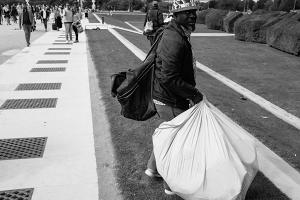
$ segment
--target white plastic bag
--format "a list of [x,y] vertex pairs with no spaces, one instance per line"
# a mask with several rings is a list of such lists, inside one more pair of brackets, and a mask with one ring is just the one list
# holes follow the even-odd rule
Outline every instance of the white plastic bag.
[[154,153],[158,170],[173,192],[187,200],[237,200],[244,199],[247,191],[257,171],[257,162],[255,144],[253,139],[247,135],[244,130],[213,106],[206,100],[206,99],[178,116],[171,121],[162,123],[155,131],[153,137]]
[[153,22],[152,21],[148,21],[147,19],[147,21],[144,28],[144,33],[148,33],[153,31]]

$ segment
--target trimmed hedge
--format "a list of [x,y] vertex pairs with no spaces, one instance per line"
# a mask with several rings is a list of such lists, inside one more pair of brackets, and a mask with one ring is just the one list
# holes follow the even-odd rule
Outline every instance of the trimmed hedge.
[[243,16],[244,15],[240,12],[236,11],[237,12],[229,12],[223,20],[223,28],[226,32],[231,33],[233,33],[234,29],[234,22],[239,18]]
[[268,12],[262,14],[254,13],[250,15],[245,15],[237,20],[234,25],[234,28],[235,38],[239,40],[255,42],[262,43],[266,43],[266,30],[268,26],[263,24],[273,24],[277,22],[277,17],[281,17],[285,14],[281,13],[283,12],[278,11]]
[[206,16],[205,20],[205,24],[206,24],[208,29],[219,30],[223,30],[223,18],[227,15],[228,11],[224,10],[216,9],[211,9],[211,10]]
[[212,9],[205,9],[207,10],[197,11],[197,23],[200,24],[205,24],[205,20],[206,16]]
[[300,13],[289,13],[289,15],[277,23],[268,28],[266,32],[266,38],[267,44],[277,49],[299,56],[300,54]]

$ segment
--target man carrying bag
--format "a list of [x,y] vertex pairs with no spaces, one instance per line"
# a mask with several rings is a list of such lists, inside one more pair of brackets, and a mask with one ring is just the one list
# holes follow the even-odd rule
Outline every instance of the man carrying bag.
[[152,6],[148,12],[147,12],[144,23],[144,33],[142,33],[148,37],[146,38],[150,41],[151,47],[155,41],[155,39],[156,31],[164,25],[163,17],[163,13],[159,10],[157,1],[153,1],[152,4]]

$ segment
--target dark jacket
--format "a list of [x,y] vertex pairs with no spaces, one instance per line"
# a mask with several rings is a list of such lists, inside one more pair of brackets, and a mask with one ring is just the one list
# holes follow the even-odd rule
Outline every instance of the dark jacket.
[[189,104],[188,99],[193,99],[198,91],[195,87],[196,84],[195,81],[193,65],[193,56],[190,42],[182,29],[173,19],[165,29],[161,40],[156,51],[157,55],[156,62],[156,67],[154,75],[153,98],[157,100],[170,106],[179,108],[184,109],[188,109]]
[[163,26],[164,24],[163,17],[163,13],[159,10],[157,6],[152,7],[147,13],[144,21],[144,27],[147,21],[152,21],[153,23],[153,29],[152,33],[155,34],[156,30]]
[[[27,7],[26,5],[29,16],[29,19],[31,23],[32,27],[34,24],[34,16],[32,11],[32,7],[28,5]],[[20,14],[21,19],[19,20],[21,20],[21,24],[23,24],[24,14],[24,9],[26,8],[23,8],[22,12]]]

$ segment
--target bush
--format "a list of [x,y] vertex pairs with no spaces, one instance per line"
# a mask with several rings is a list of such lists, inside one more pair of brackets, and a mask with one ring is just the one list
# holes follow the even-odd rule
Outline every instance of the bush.
[[282,20],[268,28],[266,32],[266,38],[267,44],[273,47],[281,50],[287,52],[291,53],[298,56],[300,55],[300,13],[291,13],[288,15]]
[[221,30],[223,30],[223,19],[226,15],[229,12],[225,10],[216,9],[212,9],[206,16],[205,20],[205,24],[206,24],[208,29]]
[[234,22],[239,18],[243,16],[244,15],[240,12],[229,12],[223,20],[223,28],[226,32],[233,33],[234,29]]
[[205,9],[207,10],[197,11],[197,23],[201,24],[205,24],[205,20],[206,16],[212,9]]
[[261,14],[254,13],[250,15],[245,15],[237,20],[234,25],[235,38],[239,40],[256,42],[261,43],[266,43],[266,31],[267,25],[264,26],[264,24],[270,24],[270,25],[275,23],[280,20],[275,19],[280,16],[284,13],[278,12],[268,12]]

